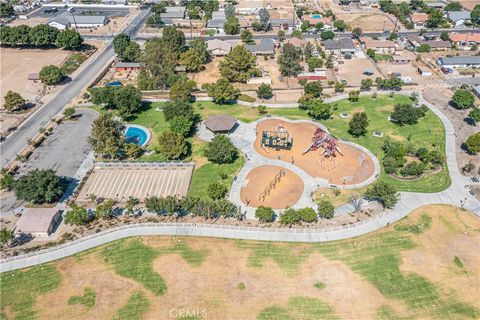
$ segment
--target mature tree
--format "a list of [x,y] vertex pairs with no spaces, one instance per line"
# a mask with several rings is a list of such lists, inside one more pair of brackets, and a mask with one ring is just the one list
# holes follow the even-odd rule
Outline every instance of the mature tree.
[[308,68],[310,72],[313,72],[315,69],[320,68],[323,66],[323,61],[321,58],[317,57],[310,57],[308,60],[307,65],[308,63]]
[[108,113],[101,115],[93,121],[91,132],[88,141],[95,153],[104,157],[111,158],[118,158],[123,150],[124,144],[123,127],[121,123],[113,119],[112,114]]
[[437,28],[442,25],[442,24],[444,20],[442,11],[434,9],[432,10],[431,10],[428,16],[427,22],[426,23],[426,27],[429,28]]
[[275,219],[275,213],[273,209],[269,207],[260,206],[256,209],[255,213],[255,217],[261,222],[273,222]]
[[304,86],[304,94],[309,98],[318,98],[322,95],[323,89],[322,83],[319,81],[310,81],[312,82],[307,82]]
[[176,116],[171,119],[169,123],[170,129],[173,133],[174,132],[178,133],[185,137],[189,136],[191,134],[194,122],[193,121],[190,117],[183,115],[179,115],[181,116]]
[[258,88],[256,92],[258,98],[261,99],[271,99],[273,96],[273,91],[270,85],[262,83]]
[[238,34],[240,31],[240,25],[239,20],[237,17],[233,16],[228,18],[227,19],[224,24],[224,30],[226,34],[233,35]]
[[159,2],[161,3],[154,4],[151,8],[151,12],[155,14],[165,13],[166,11],[167,2]]
[[454,107],[458,109],[467,109],[473,106],[474,101],[474,97],[472,93],[469,90],[465,89],[458,89],[454,94],[451,101]]
[[382,79],[381,77],[377,77],[375,80],[375,84],[376,84],[379,90],[400,90],[404,83],[401,79],[396,77],[392,77],[387,79]]
[[[345,84],[341,82],[336,82],[334,88],[335,92],[344,92],[345,88]],[[349,94],[350,96],[350,93]]]
[[125,209],[125,214],[128,215],[134,214],[134,207],[138,205],[140,202],[141,201],[137,198],[130,196],[126,202]]
[[171,160],[177,160],[183,158],[188,155],[189,149],[188,143],[185,139],[183,135],[175,132],[169,131],[164,131],[159,135],[158,139],[159,147],[159,151],[166,159]]
[[190,49],[180,55],[180,58],[179,63],[184,66],[188,72],[198,72],[204,69],[205,67],[205,60],[195,49],[191,48]]
[[44,66],[41,70],[39,74],[40,75],[40,79],[44,84],[49,85],[55,85],[60,83],[64,80],[66,76],[64,72],[58,67],[53,65],[48,65],[50,66]]
[[468,139],[465,142],[465,146],[468,151],[473,154],[476,154],[480,152],[480,132],[477,132],[477,133],[470,135]]
[[329,201],[327,200],[323,200],[318,203],[318,215],[320,218],[327,219],[332,219],[334,216],[334,212],[335,208],[333,204]]
[[147,26],[153,28],[159,28],[164,26],[164,23],[161,18],[161,15],[156,13],[154,13],[148,17],[145,23],[146,25]]
[[7,111],[13,111],[18,109],[22,109],[25,105],[25,100],[19,93],[9,90],[5,96],[4,99],[5,100],[4,107]]
[[285,39],[285,31],[283,30],[279,30],[277,33],[277,35],[279,42],[283,42]]
[[258,14],[261,26],[263,31],[268,31],[270,28],[270,15],[267,9],[263,7],[259,10]]
[[359,100],[360,92],[361,91],[355,90],[348,92],[348,100],[352,102],[357,102]]
[[430,52],[431,50],[432,49],[430,45],[426,44],[422,44],[415,50],[420,53]]
[[358,137],[366,134],[369,123],[367,115],[364,111],[360,113],[354,113],[352,118],[350,122],[349,123],[349,128],[348,132],[352,135],[356,137]]
[[473,107],[473,109],[469,112],[468,117],[473,120],[474,125],[480,123],[480,109],[477,107]]
[[198,56],[201,57],[203,63],[204,65],[207,61],[209,56],[208,52],[208,48],[206,43],[204,39],[200,38],[196,38],[191,41],[190,41],[189,45],[191,49],[194,49]]
[[207,193],[209,197],[213,200],[217,200],[220,199],[225,198],[226,195],[228,191],[227,187],[222,184],[218,183],[212,183],[208,185],[207,189]]
[[477,4],[471,12],[471,19],[472,23],[478,26],[479,24],[480,26],[480,4]]
[[197,90],[196,83],[196,82],[185,77],[182,77],[174,83],[170,89],[170,91],[169,95],[171,100],[184,100],[188,101],[191,100],[193,91]]
[[313,99],[306,101],[304,104],[304,109],[306,106],[307,112],[307,114],[311,117],[316,120],[325,120],[330,118],[331,114],[331,107],[329,104],[325,104],[322,99]]
[[325,41],[326,40],[332,39],[336,36],[335,35],[333,31],[325,31],[320,34],[321,40]]
[[185,45],[185,37],[183,31],[179,30],[172,26],[168,26],[163,29],[163,31],[161,41],[171,48],[172,48],[175,53],[179,54],[182,50]]
[[65,29],[67,30],[63,30],[57,35],[56,42],[56,46],[59,47],[69,50],[77,49],[78,48],[82,45],[84,40],[83,38],[76,30],[72,29]]
[[204,152],[205,157],[210,161],[217,164],[232,163],[234,162],[238,155],[238,152],[236,148],[228,137],[223,135],[216,135],[211,142],[208,143],[207,147]]
[[335,27],[338,31],[343,32],[348,28],[348,26],[345,22],[344,20],[336,20],[334,23],[334,29]]
[[250,30],[249,30],[246,29],[241,31],[241,36],[240,36],[242,41],[247,44],[251,44],[255,42],[254,41],[252,33]]
[[70,210],[69,210],[64,214],[65,223],[71,225],[76,225],[78,226],[86,224],[90,219],[89,215],[86,209],[75,204],[72,204]]
[[370,90],[372,85],[373,85],[373,80],[369,78],[365,79],[362,79],[361,81],[361,85],[360,89],[363,91],[368,91]]
[[177,54],[173,47],[169,46],[169,44],[158,38],[150,39],[146,44],[142,60],[145,64],[145,75],[143,83],[148,84],[154,88],[167,88],[168,80],[174,73],[174,69],[177,62]]
[[130,142],[132,143],[126,143],[124,147],[124,151],[127,158],[134,159],[135,159],[141,156],[144,151],[145,150],[136,143]]
[[228,54],[224,58],[220,63],[219,68],[220,72],[222,76],[230,81],[237,82],[245,82],[253,76],[258,74],[260,72],[256,67],[256,57],[247,49],[243,45],[238,45]]
[[308,207],[306,208],[302,208],[297,210],[297,213],[302,221],[308,223],[312,223],[318,221],[318,217],[317,214],[313,208]]
[[140,90],[131,85],[126,86],[121,88],[115,91],[115,96],[114,101],[115,105],[118,110],[118,115],[124,119],[130,117],[139,111],[141,103],[142,94]]
[[139,60],[141,55],[141,53],[140,46],[135,42],[131,42],[126,48],[124,52],[123,51],[123,56],[121,57],[122,61],[131,62],[135,62]]
[[396,124],[403,125],[412,125],[417,123],[420,118],[424,116],[427,109],[426,105],[421,107],[416,107],[408,103],[400,103],[395,105],[394,110],[391,115],[391,119],[393,119]]
[[115,201],[111,199],[106,199],[100,204],[96,207],[95,211],[95,215],[97,218],[101,218],[110,219],[114,217],[115,213],[114,207],[115,205]]
[[0,5],[0,17],[8,17],[14,15],[14,9],[12,4],[7,2],[1,2]]
[[390,209],[394,207],[397,202],[399,197],[397,194],[398,192],[394,186],[390,184],[386,183],[382,181],[377,181],[379,182],[374,183],[372,187],[368,189],[365,194],[366,197],[378,200],[384,207]]
[[46,202],[51,203],[59,199],[64,190],[60,177],[55,174],[55,171],[51,170],[44,170],[34,169],[18,179],[14,184],[13,188],[16,196],[19,199],[28,201],[34,203],[44,203]]
[[118,89],[119,88],[107,87],[94,87],[90,89],[89,88],[89,92],[91,97],[91,102],[96,105],[100,105],[108,109],[117,107],[115,105],[115,96]]
[[114,51],[120,58],[121,59],[123,59],[124,52],[131,42],[130,37],[126,34],[121,33],[116,36],[115,37],[113,41]]
[[169,121],[175,117],[178,116],[185,116],[193,120],[194,118],[194,112],[193,107],[191,103],[185,100],[176,100],[172,101],[166,102],[163,108],[163,112],[166,120]]
[[225,7],[224,11],[225,13],[226,18],[229,18],[235,16],[235,6],[232,4],[227,4]]
[[283,46],[282,52],[278,59],[278,62],[282,76],[286,76],[290,77],[293,76],[297,76],[304,69],[301,65],[302,55],[302,51],[298,48],[289,43],[288,43]]
[[352,34],[357,38],[358,38],[362,35],[363,31],[360,27],[357,27],[352,30]]
[[47,25],[37,25],[31,29],[30,36],[30,40],[32,45],[42,47],[50,46],[55,44],[59,31],[57,28]]
[[204,85],[203,87],[207,89],[208,95],[215,102],[221,104],[226,104],[234,102],[240,96],[240,91],[231,84],[228,79],[224,78],[220,78],[214,83]]
[[303,34],[302,31],[298,30],[294,30],[291,34],[291,37],[294,38],[302,39],[303,38]]
[[443,10],[446,11],[462,11],[463,9],[462,5],[459,2],[455,1],[454,2],[450,2],[445,6]]

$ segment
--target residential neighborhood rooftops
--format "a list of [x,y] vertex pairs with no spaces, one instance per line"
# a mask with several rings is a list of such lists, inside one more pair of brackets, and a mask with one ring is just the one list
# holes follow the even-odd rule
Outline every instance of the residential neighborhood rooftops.
[[287,26],[292,27],[294,23],[292,19],[271,19],[270,24],[271,22],[272,27],[279,27],[283,25],[289,25]]
[[480,33],[470,33],[464,34],[456,33],[453,33],[449,34],[449,40],[455,43],[471,43],[475,42],[476,43],[480,43]]
[[336,39],[331,39],[327,40],[324,42],[326,51],[327,50],[355,50],[352,39],[351,38],[343,37],[344,38]]
[[461,11],[448,11],[447,14],[448,18],[453,21],[456,22],[462,20],[469,20],[471,19],[470,12],[463,10]]
[[246,48],[254,54],[274,54],[274,40],[272,39],[261,39],[260,43],[258,44],[249,45],[245,45]]

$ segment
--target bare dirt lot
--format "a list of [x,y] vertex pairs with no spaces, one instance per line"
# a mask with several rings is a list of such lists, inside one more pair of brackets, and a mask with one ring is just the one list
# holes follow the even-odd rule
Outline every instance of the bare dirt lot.
[[[331,157],[327,159],[320,155],[324,151],[320,150],[312,151],[302,154],[311,143],[313,134],[317,128],[315,124],[308,122],[299,122],[293,123],[282,120],[274,119],[270,119],[261,122],[256,126],[257,138],[255,142],[255,150],[260,154],[269,158],[282,160],[290,163],[293,161],[295,165],[304,170],[313,177],[320,177],[334,184],[340,184],[344,183],[347,185],[359,183],[369,178],[374,173],[374,167],[372,159],[364,152],[350,145],[339,143],[342,154],[335,157]],[[270,148],[266,150],[261,146],[261,136],[263,131],[273,131],[279,124],[283,125],[293,139],[293,147],[289,150],[282,150],[276,151]],[[360,165],[360,157],[364,158]]]
[[350,25],[352,29],[358,27],[360,27],[364,31],[368,31],[375,32],[373,31],[393,30],[394,26],[394,21],[385,14],[378,11],[370,13],[336,13],[337,20],[343,20]]
[[198,89],[199,87],[200,89],[202,85],[206,83],[210,83],[214,82],[220,78],[221,76],[219,70],[219,65],[223,58],[219,57],[215,57],[217,58],[213,58],[211,62],[210,62],[205,65],[206,69],[203,71],[199,73],[195,73],[189,74],[190,79],[196,81]]
[[[249,206],[253,207],[264,206],[270,207],[276,209],[282,209],[293,206],[301,197],[304,187],[302,180],[293,171],[276,166],[261,166],[255,168],[248,173],[247,178],[247,185],[242,188],[240,196],[243,202]],[[274,187],[264,199],[260,199],[259,196],[269,185],[280,171],[285,172],[285,175],[281,177]]]
[[[363,58],[354,58],[350,59],[342,59],[343,63],[338,65],[338,72],[336,73],[337,81],[344,80],[348,81],[346,85],[359,87],[361,83],[361,80],[369,78],[373,80],[381,75],[377,70],[375,65],[369,59]],[[375,72],[373,75],[367,75],[362,73],[366,70],[364,69],[369,69]]]

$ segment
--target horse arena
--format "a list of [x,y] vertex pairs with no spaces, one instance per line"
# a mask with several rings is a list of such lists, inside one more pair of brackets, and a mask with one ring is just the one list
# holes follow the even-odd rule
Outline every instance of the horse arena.
[[251,207],[264,206],[276,209],[282,209],[294,205],[300,198],[303,192],[304,186],[303,182],[300,177],[290,170],[277,166],[265,165],[256,167],[249,172],[246,178],[245,184],[241,189],[240,195],[241,201]]
[[138,198],[142,203],[146,197],[156,196],[159,197],[174,196],[185,197],[188,191],[194,167],[194,163],[97,163],[92,172],[81,189],[76,200],[77,203],[89,203],[92,195],[98,198],[111,199],[118,201],[121,203],[126,201],[130,197]]
[[[257,136],[254,147],[259,154],[272,159],[276,159],[290,163],[302,169],[313,177],[318,177],[327,180],[330,184],[345,185],[357,184],[366,180],[374,174],[374,165],[373,161],[368,154],[356,147],[342,142],[342,141],[319,130],[320,127],[310,122],[293,122],[277,119],[268,119],[258,123],[256,129]],[[264,131],[271,132],[277,128],[281,128],[282,131],[288,132],[288,136],[292,141],[291,148],[274,148],[266,146],[262,143],[262,135]],[[326,141],[322,144],[318,143],[319,136]]]

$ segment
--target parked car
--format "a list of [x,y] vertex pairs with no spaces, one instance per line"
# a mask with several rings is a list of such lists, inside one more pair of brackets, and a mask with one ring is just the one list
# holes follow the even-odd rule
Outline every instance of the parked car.
[[51,13],[55,13],[58,12],[58,8],[48,8],[50,9],[45,9],[43,12],[47,14]]

